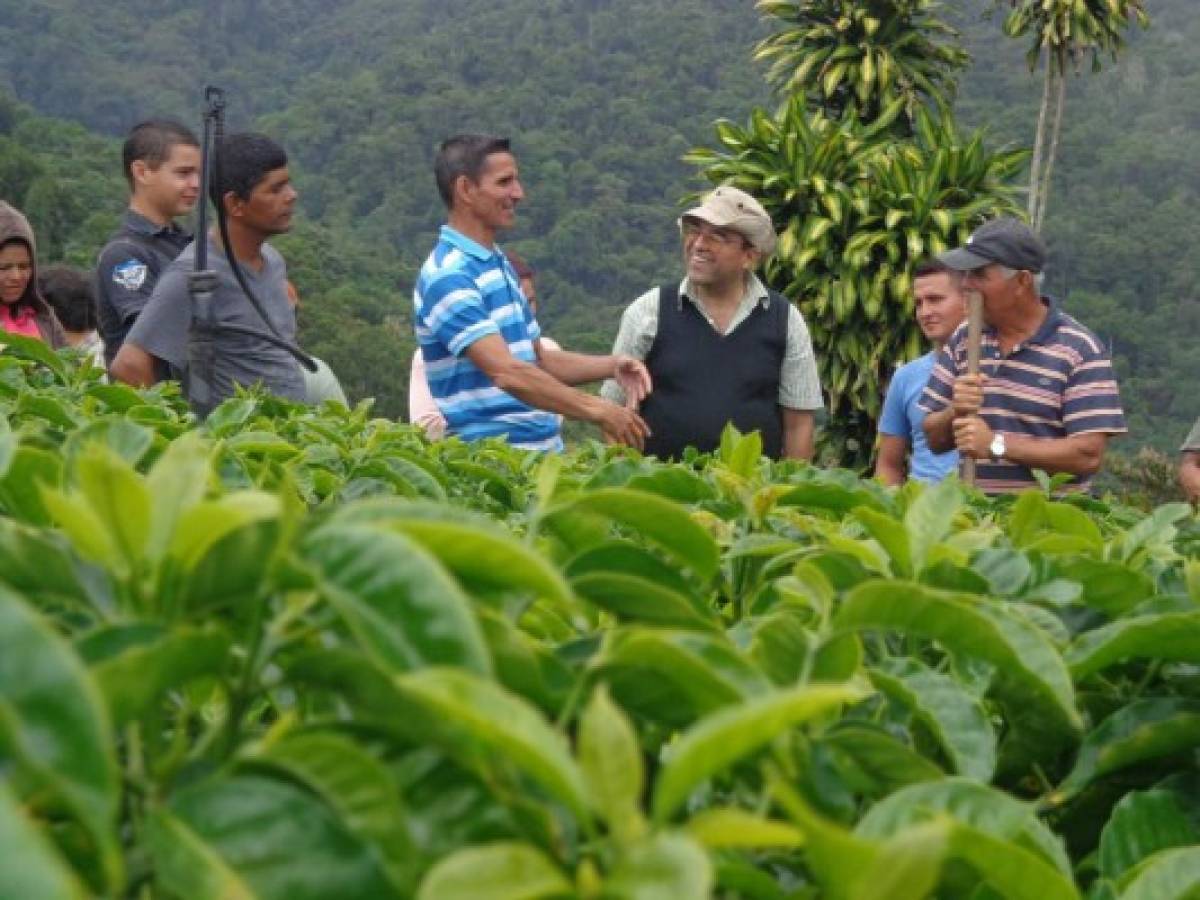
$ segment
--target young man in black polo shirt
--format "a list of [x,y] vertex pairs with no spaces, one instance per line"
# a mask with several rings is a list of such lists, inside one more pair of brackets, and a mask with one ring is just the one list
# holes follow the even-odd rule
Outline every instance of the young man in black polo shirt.
[[191,241],[191,234],[174,223],[176,218],[188,214],[198,201],[201,156],[197,137],[186,127],[170,120],[150,120],[135,126],[124,143],[122,155],[123,169],[132,194],[121,224],[100,253],[97,264],[96,291],[100,334],[104,341],[106,362],[109,366],[152,293],[159,276]]

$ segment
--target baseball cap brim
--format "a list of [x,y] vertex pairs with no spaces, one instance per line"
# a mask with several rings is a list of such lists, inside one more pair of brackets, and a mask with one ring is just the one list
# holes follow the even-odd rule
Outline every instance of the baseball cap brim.
[[964,246],[941,254],[936,257],[939,262],[951,269],[958,271],[970,271],[988,265],[992,260],[972,252]]

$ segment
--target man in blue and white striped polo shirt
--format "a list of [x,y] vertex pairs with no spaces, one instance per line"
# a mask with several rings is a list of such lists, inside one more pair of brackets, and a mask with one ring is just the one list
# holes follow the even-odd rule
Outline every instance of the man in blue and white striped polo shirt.
[[[641,448],[649,429],[635,410],[651,388],[650,376],[641,362],[627,356],[593,356],[545,348],[539,326],[520,289],[517,275],[495,241],[499,231],[513,227],[516,206],[524,195],[508,139],[468,134],[449,138],[441,146],[434,164],[438,190],[450,213],[436,245],[420,271],[414,293],[414,324],[432,395],[447,423],[447,434],[469,440],[502,437],[514,445],[533,450],[558,450],[563,448],[556,413],[596,424],[607,440]],[[626,388],[627,404],[622,407],[571,387],[612,377]]]
[[1127,432],[1115,377],[1106,349],[1096,335],[1039,292],[1047,250],[1041,240],[1027,225],[1008,217],[985,223],[971,235],[965,247],[939,255],[938,261],[964,274],[964,289],[981,294],[984,320],[979,375],[967,375],[966,325],[960,326],[938,356],[920,404],[927,413],[924,426],[929,445],[936,453],[954,449],[977,460],[977,485],[987,493],[1013,492],[1038,485],[1032,470],[1075,475],[1071,488],[1081,488],[1101,467],[1108,438]]

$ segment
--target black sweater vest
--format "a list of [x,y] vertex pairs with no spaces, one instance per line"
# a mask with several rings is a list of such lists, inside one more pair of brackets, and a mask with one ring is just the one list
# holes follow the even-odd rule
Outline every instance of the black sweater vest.
[[760,431],[765,455],[778,460],[782,451],[782,414],[778,404],[781,369],[786,349],[789,301],[773,291],[765,307],[760,301],[742,324],[725,335],[718,334],[695,304],[679,296],[677,284],[660,286],[657,333],[645,361],[653,380],[653,391],[642,403],[640,412],[652,431],[644,452],[663,458],[679,458],[687,445],[707,453],[717,448],[725,425],[731,421],[740,432]]

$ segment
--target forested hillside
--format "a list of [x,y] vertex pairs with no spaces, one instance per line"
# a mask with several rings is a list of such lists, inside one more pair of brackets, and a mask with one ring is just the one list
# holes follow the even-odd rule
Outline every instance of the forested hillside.
[[[610,341],[620,309],[638,293],[675,272],[673,220],[683,196],[701,183],[679,158],[691,146],[711,143],[715,118],[743,119],[770,94],[749,52],[764,30],[748,0],[580,0],[287,2],[276,0],[121,0],[98,16],[93,5],[74,0],[5,0],[0,6],[0,87],[37,113],[0,103],[0,193],[29,209],[53,254],[87,260],[120,210],[116,136],[138,119],[163,112],[197,122],[203,84],[216,82],[229,90],[232,125],[255,125],[282,139],[293,154],[306,217],[295,233],[280,241],[305,301],[302,324],[306,346],[331,360],[355,395],[374,394],[387,414],[401,412],[411,341],[408,326],[410,273],[426,252],[442,213],[429,171],[433,147],[441,137],[459,130],[497,130],[515,137],[528,197],[513,243],[541,268],[547,331],[572,345],[599,349]],[[1171,447],[1200,411],[1197,283],[1200,231],[1189,212],[1198,187],[1193,145],[1200,123],[1195,0],[1156,0],[1149,32],[1132,34],[1130,50],[1100,73],[1073,77],[1047,229],[1054,259],[1049,288],[1114,345],[1134,434],[1123,449],[1145,442]],[[962,82],[957,112],[967,124],[989,126],[993,147],[1031,142],[1041,81],[1027,70],[1024,43],[1005,38],[987,0],[958,0],[946,8],[975,60]]]

